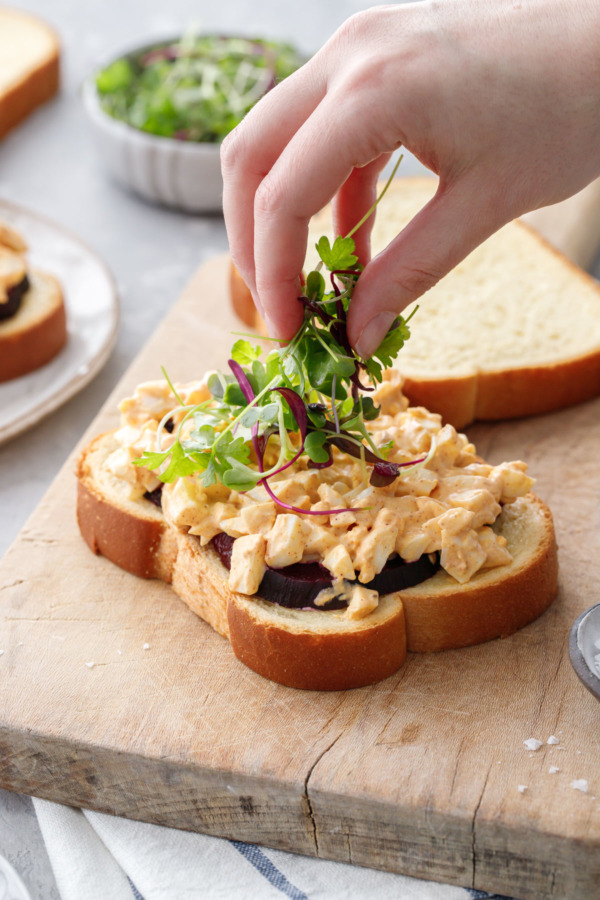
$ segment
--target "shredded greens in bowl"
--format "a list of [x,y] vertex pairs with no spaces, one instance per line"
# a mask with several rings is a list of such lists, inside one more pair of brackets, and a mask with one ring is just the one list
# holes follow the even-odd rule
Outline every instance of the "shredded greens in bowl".
[[239,123],[250,109],[267,91],[302,65],[305,60],[291,44],[267,40],[187,33],[179,40],[164,43],[121,57],[97,73],[95,81],[101,107],[109,115],[143,131],[159,136],[194,142],[218,143]]
[[[359,460],[363,468],[365,480],[376,486],[391,484],[405,468],[425,463],[426,457],[405,463],[395,463],[385,459],[394,443],[376,447],[367,428],[367,422],[378,417],[379,409],[369,396],[410,336],[409,318],[398,315],[378,349],[367,359],[359,358],[349,344],[346,329],[347,310],[363,267],[358,262],[352,235],[372,212],[372,208],[346,237],[337,237],[332,245],[325,235],[315,245],[321,261],[306,277],[302,294],[297,299],[305,311],[302,325],[292,340],[263,355],[262,349],[241,338],[232,347],[228,373],[213,372],[207,380],[211,399],[187,407],[162,369],[183,415],[173,434],[176,440],[165,450],[161,447],[173,412],[167,413],[158,427],[156,451],[147,451],[133,463],[154,470],[163,483],[195,474],[206,488],[219,482],[233,490],[245,492],[261,484],[277,505],[304,515],[329,515],[346,510],[313,511],[297,508],[278,499],[268,481],[304,455],[310,468],[324,468],[333,464],[333,447]],[[276,459],[267,464],[267,446],[272,438]],[[377,200],[381,199],[396,170]],[[327,270],[327,282],[321,270]]]

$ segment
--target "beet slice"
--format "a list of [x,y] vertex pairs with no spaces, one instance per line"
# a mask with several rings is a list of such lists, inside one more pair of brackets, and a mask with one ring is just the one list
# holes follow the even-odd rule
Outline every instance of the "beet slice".
[[262,599],[266,599],[288,608],[313,608],[323,610],[343,609],[347,607],[347,603],[339,598],[334,598],[324,605],[316,606],[314,602],[316,598],[322,590],[331,586],[333,580],[329,571],[318,563],[298,563],[279,569],[267,567],[259,588],[259,592]]
[[20,282],[7,290],[8,301],[0,304],[0,320],[5,320],[10,318],[16,314],[20,307],[22,299],[30,286],[29,280],[27,274]]
[[164,486],[162,483],[152,491],[146,491],[143,496],[152,503],[160,509],[162,509],[162,491]]
[[[314,600],[322,590],[331,586],[333,579],[328,570],[319,563],[298,563],[279,569],[268,567],[259,587],[259,594],[261,598],[289,608],[312,608],[325,611],[345,608],[348,604],[336,597],[324,605],[315,606]],[[433,576],[439,567],[439,559],[437,554],[425,554],[414,562],[408,563],[398,557],[392,558],[375,578],[362,586],[385,594],[401,590],[418,584]],[[231,555],[234,539],[223,532],[213,538],[211,544],[228,570],[231,566]]]

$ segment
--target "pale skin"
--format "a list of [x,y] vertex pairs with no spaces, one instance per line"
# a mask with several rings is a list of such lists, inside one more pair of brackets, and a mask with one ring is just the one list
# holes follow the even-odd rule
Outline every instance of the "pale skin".
[[233,258],[274,338],[290,339],[300,325],[299,276],[305,260],[308,220],[329,201],[333,201],[335,234],[347,234],[375,201],[377,178],[393,150],[403,145],[440,178],[435,197],[377,257],[370,259],[371,218],[355,236],[359,257],[366,266],[355,290],[348,316],[348,335],[358,355],[369,356],[378,346],[396,315],[431,287],[474,248],[504,224],[527,211],[565,199],[600,175],[600,2],[594,0],[425,0],[404,5],[374,7],[349,19],[304,67],[275,88],[254,108],[223,144],[224,212]]

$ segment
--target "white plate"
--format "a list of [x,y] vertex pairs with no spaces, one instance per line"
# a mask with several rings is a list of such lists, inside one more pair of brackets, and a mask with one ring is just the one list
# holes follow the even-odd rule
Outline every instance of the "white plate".
[[28,429],[68,400],[92,380],[107,360],[116,340],[119,317],[118,302],[115,283],[105,264],[79,239],[52,221],[6,201],[0,200],[0,216],[22,235],[28,246],[27,258],[29,263],[56,276],[62,287],[66,309],[68,336],[66,345],[54,359],[36,371],[0,384],[0,444]]

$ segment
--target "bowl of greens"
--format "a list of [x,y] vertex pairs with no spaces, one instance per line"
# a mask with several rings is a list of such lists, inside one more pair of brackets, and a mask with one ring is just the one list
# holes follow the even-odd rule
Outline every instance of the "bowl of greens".
[[96,146],[106,166],[117,181],[147,199],[168,206],[199,212],[218,211],[221,207],[222,182],[220,164],[220,144],[259,99],[280,81],[297,69],[306,60],[291,44],[264,39],[187,33],[181,38],[157,42],[122,53],[94,72],[84,83],[83,92],[85,106],[95,129]]

